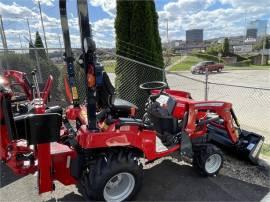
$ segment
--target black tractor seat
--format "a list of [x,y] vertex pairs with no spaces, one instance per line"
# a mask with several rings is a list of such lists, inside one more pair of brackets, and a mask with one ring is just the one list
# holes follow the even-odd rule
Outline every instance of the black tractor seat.
[[137,111],[137,106],[128,101],[124,100],[120,98],[115,97],[115,95],[114,95],[112,96],[111,97],[111,103],[110,101],[111,106],[111,110],[116,112],[123,116],[126,115],[127,115],[131,112],[132,108]]
[[98,107],[102,109],[109,108],[110,108],[113,115],[120,117],[128,117],[131,113],[132,109],[133,110],[137,111],[137,106],[128,101],[116,97],[115,93],[115,89],[110,80],[109,77],[105,71],[102,76],[103,78],[103,82],[102,86],[97,87],[97,101]]

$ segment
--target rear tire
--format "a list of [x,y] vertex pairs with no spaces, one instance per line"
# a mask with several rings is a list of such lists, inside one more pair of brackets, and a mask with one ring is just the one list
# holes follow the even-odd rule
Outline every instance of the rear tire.
[[217,71],[217,72],[221,72],[221,68],[220,67]]
[[138,191],[142,184],[143,170],[138,158],[132,151],[121,151],[114,152],[109,152],[99,157],[88,165],[84,171],[78,185],[78,190],[83,196],[86,200],[109,201],[126,201],[131,199]]
[[205,144],[201,145],[193,145],[194,151],[193,166],[198,169],[203,176],[212,176],[217,175],[221,168],[222,168],[224,159],[222,151],[219,148],[212,144]]

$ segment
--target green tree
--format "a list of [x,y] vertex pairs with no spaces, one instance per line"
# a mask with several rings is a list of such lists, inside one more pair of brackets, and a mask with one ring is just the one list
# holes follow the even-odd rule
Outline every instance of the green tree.
[[265,47],[266,49],[270,49],[270,37],[268,36],[269,37],[265,37],[258,41],[255,45],[253,49],[255,50],[259,50],[263,49],[263,44],[265,39]]
[[30,41],[29,43],[29,55],[30,59],[35,60],[36,59],[35,54],[35,50],[31,49],[35,47],[33,45]]
[[222,47],[223,45],[219,43],[215,43],[213,44],[212,44],[207,48],[206,53],[210,55],[218,56],[218,53],[222,53],[223,51],[222,49],[224,48]]
[[228,38],[225,38],[223,44],[223,49],[222,47],[223,51],[223,56],[225,56],[225,57],[230,55],[229,45],[229,41]]
[[[155,4],[153,0],[133,1],[127,1],[117,0],[117,13],[115,22],[116,38],[116,50],[117,54],[121,55],[140,62],[157,67],[161,69],[165,66],[163,61],[161,41],[158,29],[158,16],[155,8]],[[163,76],[162,71],[134,62],[122,59],[118,59],[116,67],[116,90],[119,96],[132,102],[138,106],[141,111],[140,116],[144,109],[144,105],[148,97],[147,93],[139,89],[139,85],[147,81],[162,80]]]
[[46,53],[42,40],[38,31],[37,30],[36,35],[35,44],[34,44],[36,48],[44,48],[44,49],[40,49],[38,50],[38,54],[41,58],[46,59],[47,59],[47,57]]

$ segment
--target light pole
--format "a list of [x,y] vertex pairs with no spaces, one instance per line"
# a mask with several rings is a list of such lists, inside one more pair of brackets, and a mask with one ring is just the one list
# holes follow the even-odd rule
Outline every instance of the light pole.
[[4,27],[3,24],[2,17],[0,14],[0,31],[3,47],[3,48],[7,50],[8,49],[7,44],[5,33]]
[[[27,24],[29,36],[30,41],[32,41],[31,32],[29,21],[30,20],[26,17],[23,17],[23,19],[25,19]],[[16,17],[14,18],[21,19],[20,17]]]
[[[3,46],[4,50],[4,54],[5,58],[7,57],[8,53],[8,48],[6,39],[5,32],[2,19],[2,17],[0,14],[0,32]],[[9,63],[7,59],[6,61],[6,67],[4,67],[8,69],[9,67]]]
[[60,57],[62,61],[63,57],[62,46],[60,34],[58,34],[58,38],[59,42],[60,50],[61,57]]
[[265,64],[264,63],[264,58],[265,46],[267,38],[266,37],[266,27],[265,25],[265,29],[263,41],[262,54],[261,61],[261,65]]
[[48,54],[48,50],[46,37],[45,30],[43,22],[43,18],[41,8],[40,1],[38,1],[39,10],[40,14],[42,27],[43,31],[44,39],[46,49],[46,53]]
[[26,18],[27,23],[28,27],[29,37],[30,41],[32,42],[31,32],[28,18]]
[[167,49],[166,47],[167,51],[166,49],[167,60],[167,64],[168,66],[170,62],[169,51],[170,47],[169,32],[169,21],[167,17],[166,22],[166,28],[167,42]]
[[13,33],[17,35],[18,34],[20,45],[22,53],[24,52],[23,49],[21,37],[21,34],[20,33],[12,32],[10,33]]

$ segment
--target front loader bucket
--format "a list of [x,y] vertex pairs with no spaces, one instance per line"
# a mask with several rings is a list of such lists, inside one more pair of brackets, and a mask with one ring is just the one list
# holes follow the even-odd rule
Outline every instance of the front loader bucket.
[[264,137],[252,132],[247,132],[249,131],[242,130],[240,135],[239,138],[239,142],[236,146],[238,150],[243,150],[243,154],[249,155],[248,156],[248,158],[251,162],[256,164],[258,160],[259,155],[264,141]]
[[209,125],[208,128],[208,137],[210,141],[226,149],[233,155],[235,155],[241,159],[249,160],[250,161],[255,164],[257,164],[258,158],[264,141],[264,137],[255,133],[244,130],[239,131],[239,138],[237,142],[238,143],[232,143],[226,131],[224,130],[211,125]]

